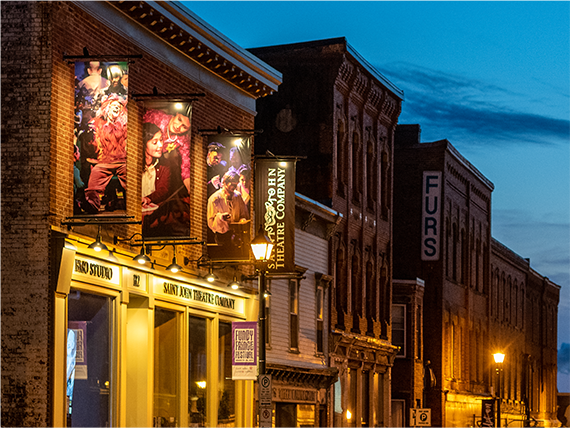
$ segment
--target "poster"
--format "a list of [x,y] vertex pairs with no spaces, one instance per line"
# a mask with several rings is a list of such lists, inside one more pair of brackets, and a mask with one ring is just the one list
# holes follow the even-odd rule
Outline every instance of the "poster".
[[97,215],[112,214],[117,215],[126,213],[126,156],[127,138],[128,67],[127,62],[77,61],[75,65],[75,84],[73,162],[74,215]]
[[258,349],[257,347],[258,339],[257,335],[258,331],[258,322],[232,322],[232,380],[257,380],[257,373]]
[[190,202],[191,188],[196,184],[191,174],[191,120],[192,106],[190,102],[148,102],[143,116],[142,167],[141,191],[142,231],[145,238],[154,237],[190,237]]
[[250,248],[251,210],[251,145],[250,136],[228,135],[210,135],[208,139],[207,152],[205,162],[207,170],[207,236],[208,254],[211,259],[236,260],[249,260]]
[[255,173],[256,191],[256,231],[262,228],[274,245],[267,268],[270,273],[288,273],[295,272],[294,252],[295,214],[295,172],[296,160],[282,160],[271,158],[256,158],[256,169]]

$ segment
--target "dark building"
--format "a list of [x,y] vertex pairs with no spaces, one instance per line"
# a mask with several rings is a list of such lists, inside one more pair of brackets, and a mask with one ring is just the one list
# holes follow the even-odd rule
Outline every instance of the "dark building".
[[[556,396],[556,322],[559,287],[530,268],[528,260],[523,259],[491,237],[491,196],[494,186],[446,140],[429,143],[420,143],[420,125],[399,125],[396,132],[394,186],[394,278],[406,280],[422,279],[426,285],[423,303],[423,360],[430,361],[436,381],[435,386],[426,382],[424,407],[431,409],[432,426],[473,426],[480,421],[482,400],[487,399],[501,400],[501,426],[521,426],[533,418],[548,426],[554,423]],[[505,361],[500,366],[493,361],[493,353],[505,353]],[[393,383],[394,394],[402,393],[398,384]]]
[[283,81],[277,94],[258,101],[255,126],[265,131],[256,138],[256,154],[272,153],[307,157],[297,163],[296,186],[298,192],[340,213],[342,218],[331,237],[330,262],[334,279],[331,295],[329,354],[331,367],[339,369],[339,379],[334,388],[334,426],[390,426],[390,372],[397,349],[391,343],[392,255],[392,185],[394,133],[404,94],[369,64],[342,38],[326,40],[250,49],[251,52],[283,74]]

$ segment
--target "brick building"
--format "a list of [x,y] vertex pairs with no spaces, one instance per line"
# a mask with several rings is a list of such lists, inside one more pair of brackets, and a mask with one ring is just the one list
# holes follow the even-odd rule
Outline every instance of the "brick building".
[[[528,261],[521,258],[491,237],[491,194],[494,186],[446,140],[429,143],[420,143],[420,125],[399,125],[396,132],[394,182],[394,276],[406,280],[422,279],[425,285],[423,304],[423,360],[430,361],[435,377],[435,387],[426,383],[424,407],[431,409],[433,426],[475,426],[481,419],[481,399],[501,399],[501,426],[521,426],[531,417],[548,426],[555,420],[556,322],[559,287],[530,268]],[[497,351],[507,355],[501,369],[500,386],[492,356]],[[394,395],[401,394],[400,385],[393,383]],[[537,333],[541,327],[544,337]]]
[[[129,238],[141,233],[141,193],[145,152],[142,147],[146,102],[135,95],[147,94],[164,103],[170,93],[186,99],[193,94],[204,95],[193,101],[190,129],[188,145],[175,136],[176,146],[167,152],[188,162],[190,177],[178,177],[192,182],[178,193],[186,202],[190,237],[199,242],[206,238],[206,173],[207,136],[199,129],[254,129],[255,100],[276,91],[282,75],[222,36],[177,2],[150,2],[13,1],[2,4],[2,426],[103,426],[202,425],[251,426],[253,422],[253,382],[249,380],[228,381],[231,321],[256,320],[256,295],[226,288],[234,269],[210,264],[220,279],[206,283],[203,245],[169,245],[146,247]],[[74,195],[81,182],[74,150],[92,141],[82,139],[99,126],[75,134],[77,123],[90,119],[77,110],[78,71],[84,64],[105,91],[101,104],[116,97],[123,106],[128,96],[128,124],[114,135],[126,156],[114,170],[115,195],[125,215],[76,215]],[[183,266],[183,272],[175,274],[164,269],[174,260]],[[143,267],[132,260],[139,252],[153,261]],[[103,168],[100,157],[87,166],[92,175]],[[155,128],[151,135],[171,134],[170,121],[166,129]],[[102,242],[110,251],[95,252],[91,245]],[[112,209],[102,201],[113,195],[99,194],[102,209]],[[105,126],[112,122],[110,106]],[[252,273],[249,266],[239,268],[245,273]]]
[[329,343],[330,366],[339,370],[339,379],[334,388],[334,426],[369,426],[390,425],[390,375],[396,349],[391,343],[392,245],[392,198],[393,136],[404,94],[376,70],[350,46],[344,38],[249,49],[254,54],[284,74],[278,94],[258,100],[255,125],[265,131],[256,140],[256,153],[263,154],[267,151],[280,155],[305,156],[297,165],[296,186],[298,192],[343,215],[331,237],[330,264],[334,280],[331,292]]

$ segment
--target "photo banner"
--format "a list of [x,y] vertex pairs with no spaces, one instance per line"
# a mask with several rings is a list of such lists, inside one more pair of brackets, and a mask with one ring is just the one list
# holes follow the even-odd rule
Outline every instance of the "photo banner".
[[145,238],[177,238],[190,237],[190,202],[191,188],[195,186],[196,181],[191,172],[191,132],[192,106],[191,102],[168,101],[147,101],[145,105],[142,130],[142,168],[141,191],[142,233]]
[[295,222],[295,172],[296,160],[256,159],[255,166],[256,233],[262,227],[266,235],[270,238],[274,245],[271,258],[268,264],[268,272],[273,273],[295,273],[294,246]]
[[95,61],[75,61],[74,143],[73,183],[74,193],[73,210],[75,215],[120,215],[126,213],[126,150],[128,114],[127,116],[128,62],[107,62]]
[[209,257],[213,260],[250,260],[251,212],[251,202],[250,198],[251,180],[251,135],[209,135],[207,141],[206,157],[204,161],[207,172],[207,216],[207,244]]

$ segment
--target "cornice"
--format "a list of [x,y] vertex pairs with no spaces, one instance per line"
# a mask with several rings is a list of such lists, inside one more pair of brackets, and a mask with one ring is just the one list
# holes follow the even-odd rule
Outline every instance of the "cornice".
[[259,98],[274,93],[282,80],[282,75],[261,60],[240,47],[204,22],[179,2],[155,1],[126,1],[122,0],[107,2],[137,23],[157,36],[163,41],[195,62],[229,83],[255,98]]

